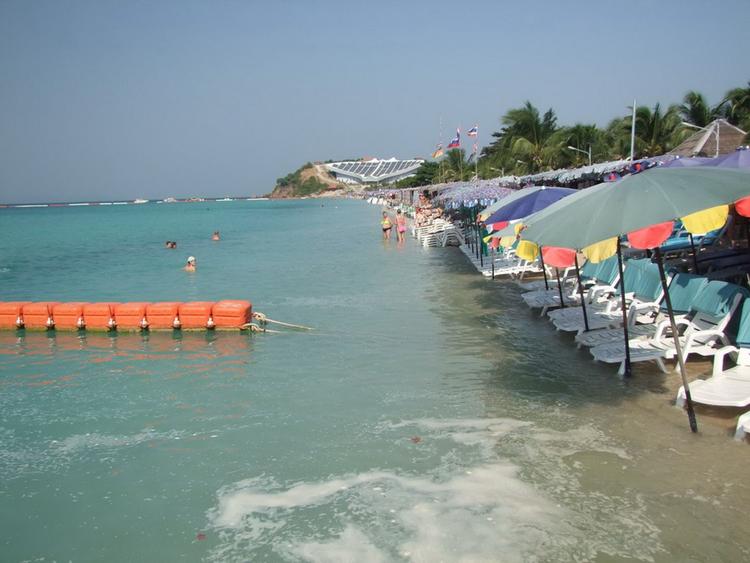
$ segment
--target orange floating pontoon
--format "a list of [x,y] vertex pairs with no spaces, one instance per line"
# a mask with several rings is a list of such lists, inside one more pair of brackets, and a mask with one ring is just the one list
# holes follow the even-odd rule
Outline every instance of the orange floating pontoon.
[[147,305],[146,310],[146,317],[149,329],[167,329],[180,328],[180,322],[178,314],[180,302],[160,302]]
[[43,330],[54,327],[53,313],[53,309],[57,302],[38,302],[34,303],[29,303],[24,305],[22,311],[24,327],[28,329],[32,329]]
[[188,302],[179,305],[178,313],[181,326],[184,329],[200,329],[213,328],[213,322],[211,318],[212,309],[214,302]]
[[115,328],[116,324],[114,316],[114,307],[117,305],[113,303],[88,303],[84,305],[84,320],[87,329],[104,330],[111,330]]
[[214,304],[212,310],[212,318],[216,328],[232,328],[236,329],[241,328],[252,321],[252,305],[250,301],[232,300],[224,300]]
[[68,303],[57,303],[52,308],[52,315],[54,322],[55,329],[70,330],[76,330],[85,328],[84,315],[83,317],[85,303],[81,302],[72,302]]
[[13,329],[23,327],[23,316],[22,312],[23,306],[28,304],[31,302],[0,302],[0,329]]
[[148,328],[148,323],[146,319],[146,309],[149,303],[143,302],[132,302],[130,303],[119,303],[114,305],[114,314],[116,325],[118,330],[139,330]]
[[253,318],[251,301],[241,300],[225,300],[217,302],[161,302],[157,303],[135,302],[130,303],[44,302],[0,302],[0,329],[27,328],[41,330],[56,328],[62,330],[88,329],[93,330],[132,330],[211,329],[260,329],[251,325]]

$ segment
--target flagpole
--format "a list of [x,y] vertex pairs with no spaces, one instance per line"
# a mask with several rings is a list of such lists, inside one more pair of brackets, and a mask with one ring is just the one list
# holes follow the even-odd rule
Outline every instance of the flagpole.
[[459,181],[463,181],[462,167],[463,161],[463,157],[460,153],[460,125],[457,129],[457,137],[459,141],[457,149],[459,157]]
[[634,162],[635,144],[635,140],[636,118],[636,99],[634,98],[632,111],[631,132],[631,137],[630,158],[631,166]]
[[478,157],[479,159],[478,150],[478,126],[476,126],[476,133],[474,146],[475,148],[474,154],[475,164],[475,177],[477,185],[477,187],[479,183],[478,172]]
[[[442,146],[442,114],[440,114],[439,119],[439,146]],[[442,169],[442,160],[438,160],[439,168],[439,172],[438,177],[439,183],[442,183],[442,176],[443,178]]]

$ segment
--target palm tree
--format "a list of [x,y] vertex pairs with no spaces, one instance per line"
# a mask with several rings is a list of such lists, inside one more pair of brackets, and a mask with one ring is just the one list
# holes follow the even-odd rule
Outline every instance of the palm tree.
[[737,126],[750,133],[750,81],[747,87],[734,88],[727,93],[720,105],[724,115],[729,122]]
[[[669,151],[681,141],[684,134],[678,106],[670,106],[666,112],[662,112],[661,105],[657,102],[653,109],[646,106],[636,107],[635,158],[660,155]],[[612,150],[613,156],[622,158],[630,154],[631,116],[613,120],[608,127],[607,133]]]
[[508,161],[514,173],[525,173],[536,172],[548,166],[553,159],[554,151],[550,149],[548,142],[556,129],[556,117],[553,109],[548,109],[541,117],[537,108],[528,101],[522,107],[509,110],[501,119],[504,126],[500,133],[492,133],[497,140],[493,143],[491,152],[500,153],[501,157]]
[[690,91],[683,97],[683,103],[677,107],[683,121],[702,128],[707,126],[720,115],[720,106],[710,107],[706,101],[703,95],[696,91]]
[[448,181],[454,181],[463,180],[473,175],[473,167],[468,164],[465,158],[465,151],[462,149],[452,149],[447,152],[445,158],[442,163],[444,178]]

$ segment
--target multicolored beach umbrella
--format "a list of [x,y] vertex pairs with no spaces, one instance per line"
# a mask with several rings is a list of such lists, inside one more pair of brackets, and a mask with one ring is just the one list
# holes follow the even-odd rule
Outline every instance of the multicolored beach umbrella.
[[[590,193],[580,196],[569,205],[563,205],[564,200],[542,212],[529,223],[521,234],[523,241],[517,246],[517,255],[527,259],[534,259],[538,254],[540,246],[553,246],[582,251],[594,263],[620,253],[620,237],[627,236],[631,246],[641,249],[654,249],[660,273],[684,389],[691,430],[697,430],[682,353],[662,263],[659,247],[671,234],[675,220],[681,220],[686,230],[694,234],[701,234],[722,227],[727,219],[730,204],[738,203],[737,207],[750,196],[750,169],[710,167],[661,168],[630,176],[618,182],[582,190]],[[629,351],[626,345],[626,370],[629,370]],[[620,288],[624,300],[626,288]],[[627,324],[624,326],[627,341]]]
[[576,193],[576,189],[559,187],[542,187],[527,188],[529,191],[522,196],[515,198],[511,201],[505,200],[484,222],[489,225],[524,218],[545,208],[558,200]]

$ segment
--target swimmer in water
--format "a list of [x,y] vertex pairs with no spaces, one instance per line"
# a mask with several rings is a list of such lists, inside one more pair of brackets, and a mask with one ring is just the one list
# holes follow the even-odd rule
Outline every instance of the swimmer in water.
[[196,271],[196,261],[195,257],[192,256],[188,257],[187,262],[184,268],[185,271],[193,272]]
[[212,241],[219,241],[220,239],[220,235],[219,231],[214,231],[211,238]]

